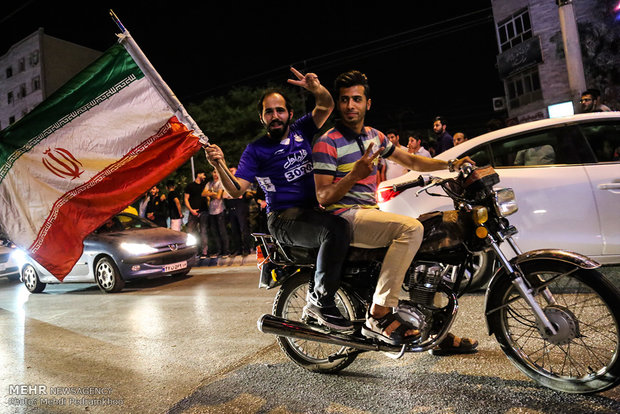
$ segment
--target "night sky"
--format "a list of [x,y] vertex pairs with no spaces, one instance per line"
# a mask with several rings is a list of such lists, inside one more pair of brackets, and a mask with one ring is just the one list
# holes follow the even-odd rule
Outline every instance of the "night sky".
[[0,13],[0,55],[4,55],[11,45],[43,26],[46,34],[102,51],[114,44],[118,30],[108,14],[110,7],[114,10],[159,73],[185,105],[213,95],[220,95],[236,85],[264,86],[269,82],[284,83],[290,75],[289,66],[317,73],[323,84],[330,88],[339,73],[352,69],[362,70],[369,76],[373,106],[368,116],[368,124],[384,130],[399,126],[409,129],[430,128],[434,115],[441,114],[449,118],[449,131],[483,132],[485,122],[494,116],[491,104],[493,97],[504,95],[495,67],[497,47],[490,0],[415,2],[355,2],[349,1],[281,2],[205,2],[201,5],[180,1],[61,1],[25,0],[19,5],[5,4]]

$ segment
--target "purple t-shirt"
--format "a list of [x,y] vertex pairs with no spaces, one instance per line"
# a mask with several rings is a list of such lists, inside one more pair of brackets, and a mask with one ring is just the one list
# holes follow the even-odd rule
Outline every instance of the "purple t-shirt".
[[312,208],[318,205],[315,192],[311,147],[313,137],[318,131],[311,114],[307,114],[290,125],[289,133],[287,137],[279,142],[275,142],[266,135],[248,145],[242,155],[235,176],[252,183],[255,178],[266,195],[267,211],[279,211],[292,207],[299,207]]

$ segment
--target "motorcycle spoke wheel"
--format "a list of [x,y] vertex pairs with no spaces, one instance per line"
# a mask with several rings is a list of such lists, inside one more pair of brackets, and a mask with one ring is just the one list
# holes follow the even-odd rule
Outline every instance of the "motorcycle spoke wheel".
[[527,375],[549,387],[560,391],[580,393],[598,392],[618,384],[620,344],[619,328],[620,316],[615,308],[619,299],[613,286],[609,291],[599,278],[591,276],[599,272],[582,270],[564,271],[542,270],[526,273],[528,279],[537,292],[535,298],[547,317],[558,330],[554,336],[538,326],[535,314],[514,286],[507,284],[500,301],[504,306],[497,311],[499,330],[498,340],[513,362]]
[[[281,348],[294,362],[308,370],[320,372],[335,372],[345,368],[355,359],[356,355],[352,354],[340,357],[341,354],[345,354],[350,348],[318,342],[286,337],[277,337],[278,342]],[[302,275],[286,282],[278,293],[274,303],[274,314],[289,320],[301,321],[303,317],[303,309],[306,304],[309,277]],[[352,319],[356,317],[354,308],[350,298],[341,288],[335,296],[336,304],[344,317]],[[329,357],[339,355],[336,359],[330,362]],[[317,328],[324,329],[317,324]],[[306,322],[312,324],[312,320]]]

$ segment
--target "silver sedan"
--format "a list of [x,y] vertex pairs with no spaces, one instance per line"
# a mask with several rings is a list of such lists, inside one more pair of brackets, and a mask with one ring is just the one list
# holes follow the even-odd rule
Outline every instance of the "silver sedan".
[[[63,283],[96,283],[102,291],[108,293],[117,292],[123,289],[125,282],[134,279],[187,274],[196,263],[197,257],[196,239],[192,235],[157,226],[153,222],[128,213],[119,213],[84,239],[84,252],[68,275],[63,279]],[[21,279],[29,291],[33,293],[43,292],[47,284],[62,282],[26,254],[21,256]]]

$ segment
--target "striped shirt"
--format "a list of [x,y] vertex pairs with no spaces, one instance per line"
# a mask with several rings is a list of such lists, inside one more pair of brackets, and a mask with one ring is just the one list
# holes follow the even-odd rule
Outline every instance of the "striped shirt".
[[[334,182],[338,182],[352,170],[355,162],[361,158],[371,142],[375,142],[373,149],[375,151],[383,147],[380,156],[386,158],[393,154],[395,147],[383,133],[371,127],[364,127],[360,135],[339,123],[318,139],[313,148],[313,161],[315,174],[334,176]],[[378,208],[375,192],[378,159],[375,159],[373,169],[370,175],[364,179],[357,182],[340,201],[328,206],[324,206],[328,211],[339,214],[352,207],[369,208]]]

